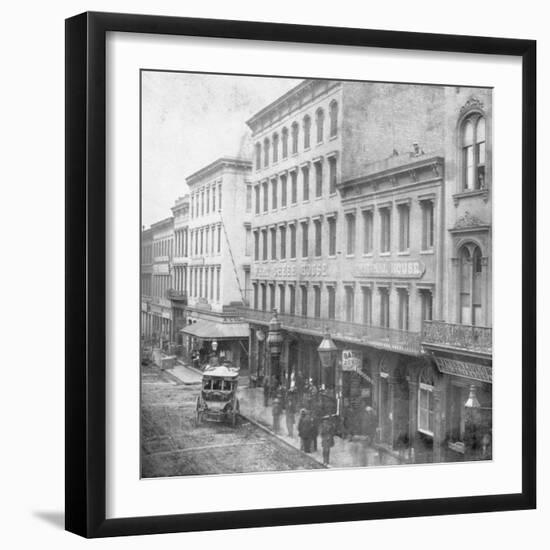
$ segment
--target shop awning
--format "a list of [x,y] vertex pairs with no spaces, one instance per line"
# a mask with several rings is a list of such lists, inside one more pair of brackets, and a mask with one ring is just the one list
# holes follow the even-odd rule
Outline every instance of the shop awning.
[[197,322],[183,327],[180,332],[205,340],[218,340],[247,339],[249,336],[249,327],[247,323],[219,323],[214,321],[202,320],[198,320]]
[[440,372],[448,374],[476,380],[484,382],[492,383],[492,367],[485,365],[436,356],[433,356]]

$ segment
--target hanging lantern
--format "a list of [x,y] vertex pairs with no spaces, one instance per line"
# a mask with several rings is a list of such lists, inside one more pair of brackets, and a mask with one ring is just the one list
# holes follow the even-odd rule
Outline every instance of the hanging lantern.
[[338,349],[327,330],[322,341],[317,349],[320,359],[321,364],[324,368],[328,368],[332,366],[337,353]]

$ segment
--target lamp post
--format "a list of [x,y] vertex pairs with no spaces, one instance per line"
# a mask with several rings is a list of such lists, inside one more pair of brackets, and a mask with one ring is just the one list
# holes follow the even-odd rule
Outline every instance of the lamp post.
[[278,318],[277,310],[273,308],[273,316],[269,323],[269,327],[267,339],[267,343],[269,348],[271,360],[271,375],[274,375],[280,382],[280,357],[282,349],[283,339],[281,328],[281,324]]
[[479,437],[481,414],[481,407],[476,394],[476,385],[470,385],[468,400],[464,403],[465,419],[464,433],[465,460],[475,460],[479,459],[479,448],[480,444]]
[[[334,367],[338,349],[331,337],[327,327],[322,341],[317,349],[319,356],[322,369],[321,370],[321,384],[325,383],[327,379],[327,375],[331,373],[331,391],[332,395],[337,401],[336,411],[338,414],[338,399],[336,393],[336,373]],[[333,369],[332,372],[328,369]]]
[[218,343],[217,340],[213,340],[211,343],[211,347],[213,354],[212,361],[215,365],[216,364],[218,363],[217,356]]

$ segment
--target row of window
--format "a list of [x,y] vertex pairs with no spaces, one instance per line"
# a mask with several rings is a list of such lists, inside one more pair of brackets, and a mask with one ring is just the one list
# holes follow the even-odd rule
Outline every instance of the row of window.
[[[300,135],[300,126],[303,134],[302,141],[303,149],[306,150],[311,147],[311,141],[312,119],[310,115],[305,115],[300,124],[296,121],[290,126],[290,134],[287,127],[282,128],[280,137],[276,131],[271,138],[266,137],[263,142],[257,142],[255,146],[255,164],[257,171],[264,167],[269,167],[270,161],[276,164],[279,160],[279,153],[284,160],[289,156],[289,137],[290,139],[290,154],[297,154],[299,149]],[[324,141],[325,127],[325,113],[322,108],[318,108],[315,113],[315,131],[316,141],[318,145]],[[334,99],[329,106],[329,137],[335,137],[338,132],[338,104]]]
[[190,193],[190,218],[194,219],[201,216],[221,210],[222,206],[222,183],[220,182],[204,185],[203,187]]
[[[336,319],[337,305],[336,284],[326,284],[300,285],[292,283],[281,283],[253,282],[253,309],[266,311],[277,308],[280,313],[308,317]],[[344,316],[343,321],[354,323],[359,322],[368,325],[374,325],[390,328],[390,287],[380,286],[375,293],[370,286],[361,286],[361,312],[356,312],[356,291],[354,285],[344,285]],[[398,305],[397,328],[404,330],[409,330],[410,311],[409,306],[409,291],[404,288],[398,288]],[[432,291],[428,289],[419,290],[421,303],[420,314],[420,320],[431,320],[433,315],[433,298]],[[378,295],[378,319],[373,319],[373,303],[374,293]],[[296,300],[297,288],[299,292],[299,310]],[[313,311],[309,309],[311,293],[312,297]],[[326,309],[322,310],[322,303]]]
[[175,257],[183,257],[187,256],[188,252],[188,229],[186,228],[184,229],[180,229],[175,231],[174,236]]
[[[255,213],[259,214],[285,207],[297,204],[299,199],[303,201],[308,201],[312,198],[319,198],[323,196],[325,184],[324,180],[323,157],[319,157],[312,162],[313,168],[313,175],[310,163],[306,163],[300,168],[294,168],[255,185],[254,189],[255,195]],[[328,175],[329,195],[335,194],[337,189],[337,161],[336,154],[328,157]],[[300,198],[298,188],[298,180],[300,174]]]
[[171,276],[168,274],[164,274],[160,275],[156,274],[152,276],[152,281],[151,296],[158,298],[166,298],[166,293],[171,287]]
[[[328,226],[325,237],[328,241],[328,256],[335,256],[337,252],[337,219],[335,214],[326,217],[326,222],[321,216],[312,219],[312,224],[309,219],[254,230],[254,261],[293,259],[297,257],[297,226],[300,225],[301,237],[301,257],[306,258],[310,256],[321,257],[325,251],[323,247],[324,223]],[[434,222],[433,201],[420,201],[421,209],[422,238],[421,247],[423,251],[433,250],[434,240]],[[379,249],[380,253],[391,253],[391,206],[378,208],[380,245]],[[410,207],[408,203],[397,206],[399,221],[398,250],[406,253],[410,247]],[[370,254],[374,253],[374,223],[375,211],[371,209],[362,211],[362,254]],[[345,247],[346,255],[352,255],[356,253],[357,230],[356,213],[345,213],[345,228],[346,234]]]
[[189,237],[191,256],[199,256],[220,253],[221,251],[221,223],[219,223],[189,230]]
[[144,264],[151,264],[153,261],[153,247],[151,243],[146,244],[142,245],[141,250],[141,263]]
[[173,237],[169,237],[164,239],[155,241],[153,244],[153,257],[167,257],[165,256],[171,257],[173,250]]
[[189,274],[188,285],[189,287],[188,292],[190,297],[200,298],[204,298],[211,301],[220,301],[220,288],[221,266],[205,266],[189,267],[188,276]]

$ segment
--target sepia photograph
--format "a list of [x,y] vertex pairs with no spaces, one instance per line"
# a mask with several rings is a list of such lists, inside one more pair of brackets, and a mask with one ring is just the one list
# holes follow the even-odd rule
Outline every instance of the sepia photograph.
[[140,461],[142,478],[410,466],[421,464],[489,461],[493,459],[492,322],[492,89],[454,85],[215,74],[143,69],[140,74],[141,223],[140,337]]

